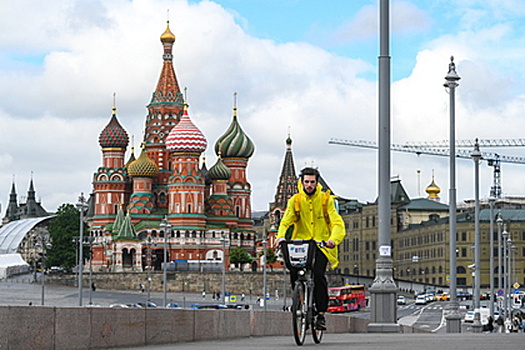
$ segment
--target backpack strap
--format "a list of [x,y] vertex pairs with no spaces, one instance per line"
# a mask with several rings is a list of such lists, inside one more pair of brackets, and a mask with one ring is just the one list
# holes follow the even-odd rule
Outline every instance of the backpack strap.
[[322,204],[322,208],[324,217],[326,222],[329,227],[330,225],[330,218],[328,212],[327,205],[328,207],[328,201],[330,197],[331,193],[332,192],[328,189],[327,191],[323,193]]

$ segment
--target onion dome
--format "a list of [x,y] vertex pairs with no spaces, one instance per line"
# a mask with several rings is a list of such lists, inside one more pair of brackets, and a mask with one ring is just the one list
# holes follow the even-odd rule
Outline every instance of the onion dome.
[[127,133],[117,120],[116,113],[116,107],[113,107],[113,112],[110,121],[106,127],[102,131],[99,137],[99,143],[102,148],[126,148],[129,142],[129,138]]
[[236,112],[237,108],[235,106],[233,120],[228,129],[217,141],[215,145],[215,152],[218,156],[220,152],[224,158],[232,158],[237,157],[244,158],[248,158],[252,156],[254,152],[254,144],[244,132],[238,122]]
[[229,180],[231,176],[231,172],[229,168],[224,164],[219,154],[219,158],[218,158],[216,163],[209,169],[208,174],[211,180]]
[[211,185],[212,182],[210,176],[209,177],[209,172],[206,165],[206,159],[207,158],[203,157],[203,162],[202,166],[200,170],[200,174],[204,179],[206,187],[207,186]]
[[157,166],[154,161],[149,158],[143,146],[143,148],[139,158],[132,162],[128,167],[128,172],[130,176],[135,177],[155,177],[159,171]]
[[195,152],[202,153],[207,148],[207,141],[205,137],[198,127],[196,127],[190,119],[188,113],[188,105],[185,103],[183,114],[178,124],[172,128],[166,139],[166,147],[169,152]]
[[290,134],[289,134],[287,139],[286,140],[286,144],[287,146],[291,146],[292,144],[292,140],[290,136]]
[[428,196],[427,198],[433,200],[439,200],[439,195],[438,195],[441,191],[440,187],[435,184],[434,180],[434,176],[433,175],[432,180],[431,184],[424,190],[427,192]]
[[165,31],[161,36],[160,39],[162,43],[174,43],[176,38],[175,36],[171,31],[169,27],[169,20],[167,23],[167,27]]
[[131,154],[128,160],[125,165],[126,169],[127,169],[132,162],[136,160],[134,153],[134,146],[132,146],[131,149]]

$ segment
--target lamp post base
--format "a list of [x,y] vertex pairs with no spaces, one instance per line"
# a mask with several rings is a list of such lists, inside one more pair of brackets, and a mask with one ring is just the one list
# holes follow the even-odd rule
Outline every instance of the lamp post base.
[[461,333],[461,317],[460,313],[456,310],[450,310],[450,312],[445,316],[446,322],[446,332],[449,333]]
[[371,320],[367,329],[369,333],[399,333],[401,328],[397,321],[397,305],[396,301],[398,288],[395,283],[392,277],[392,260],[380,257],[376,263],[376,277],[370,289]]

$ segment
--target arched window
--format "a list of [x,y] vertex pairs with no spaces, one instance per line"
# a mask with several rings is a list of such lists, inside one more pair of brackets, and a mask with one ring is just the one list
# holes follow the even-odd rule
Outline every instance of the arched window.
[[462,266],[458,266],[457,269],[457,273],[462,273],[460,274],[466,273],[466,269]]

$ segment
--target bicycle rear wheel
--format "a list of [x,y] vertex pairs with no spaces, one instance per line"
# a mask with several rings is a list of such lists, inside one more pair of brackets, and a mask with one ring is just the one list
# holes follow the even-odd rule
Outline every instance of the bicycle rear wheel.
[[307,322],[306,321],[307,311],[305,299],[305,287],[303,282],[297,281],[293,293],[291,310],[292,312],[292,323],[295,341],[297,345],[303,345],[305,339]]

